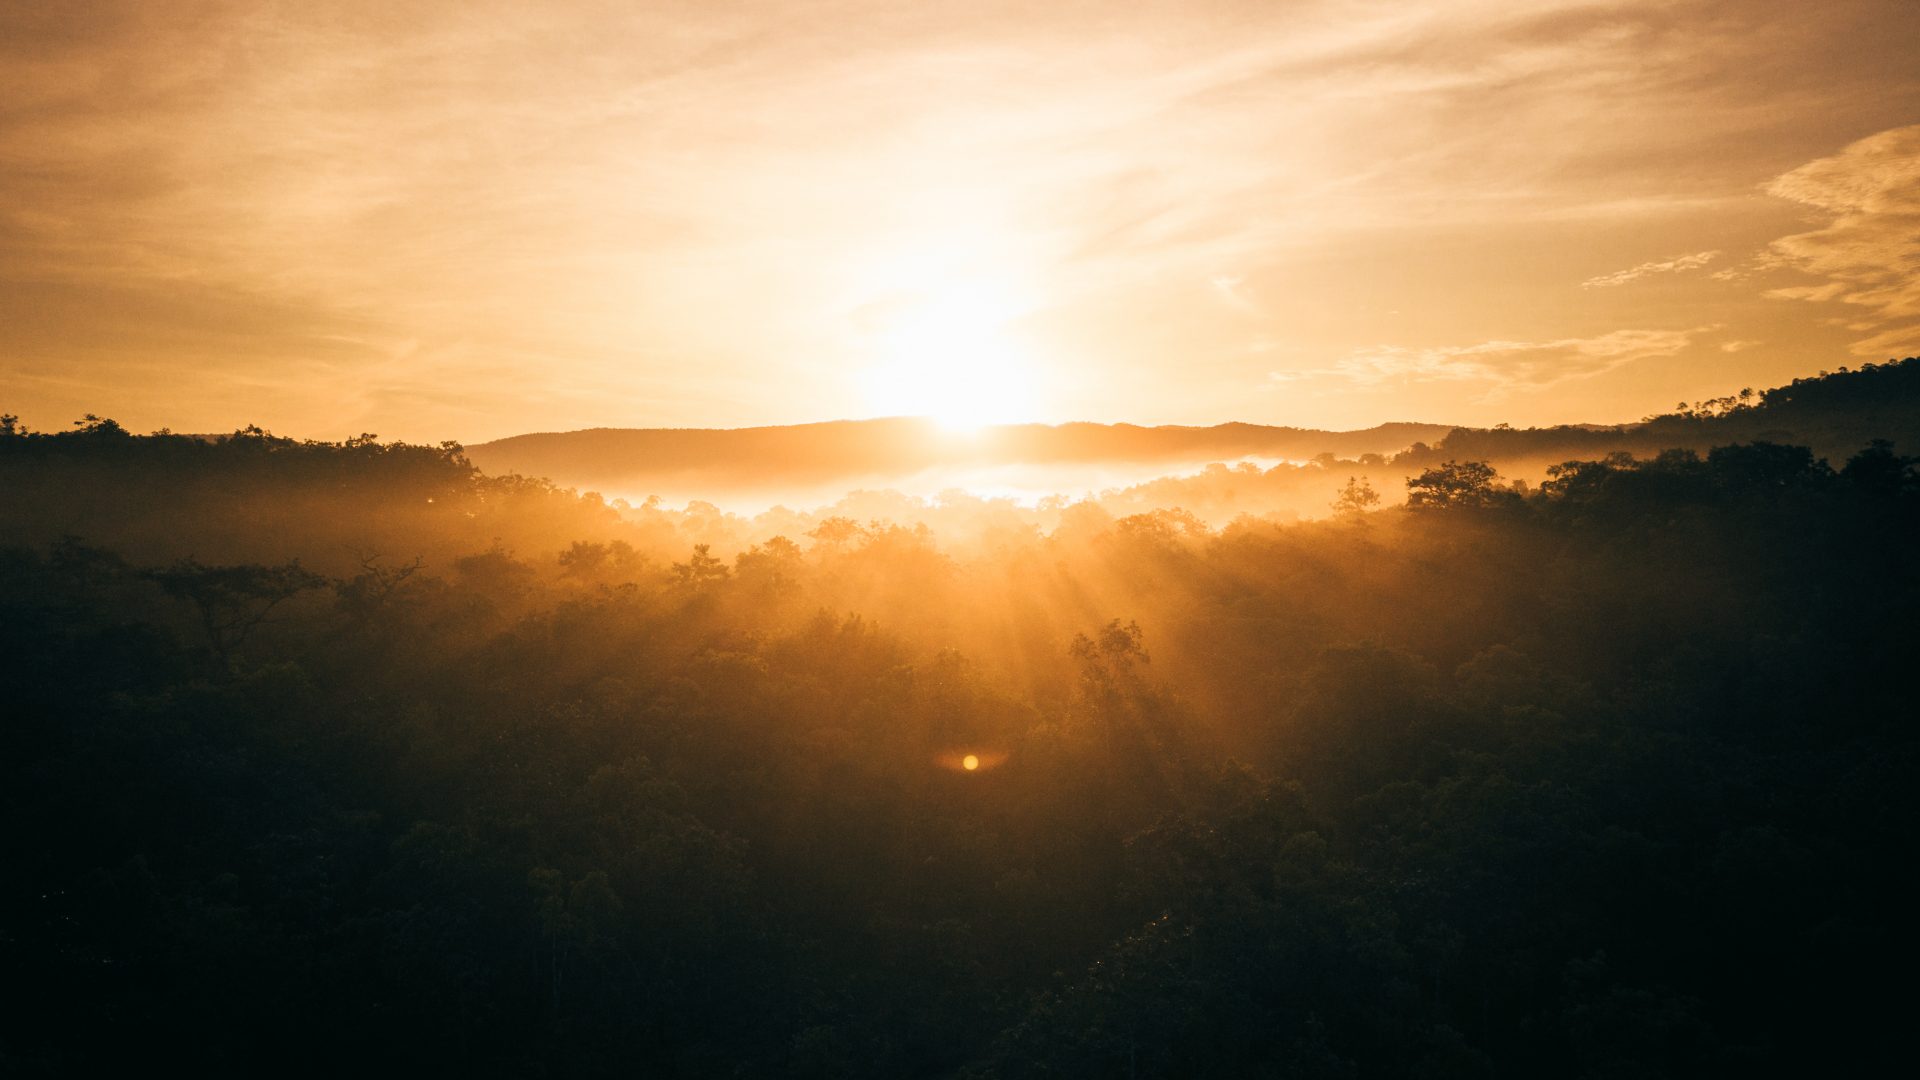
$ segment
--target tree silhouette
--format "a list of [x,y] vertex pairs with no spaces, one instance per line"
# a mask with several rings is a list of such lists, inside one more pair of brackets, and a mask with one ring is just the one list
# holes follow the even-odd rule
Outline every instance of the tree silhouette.
[[695,588],[711,585],[725,580],[731,576],[731,570],[725,561],[711,554],[711,544],[695,544],[689,562],[681,563],[677,562],[672,565],[672,571],[677,581],[683,585]]
[[1893,442],[1883,439],[1875,439],[1865,448],[1848,460],[1840,472],[1840,477],[1852,483],[1884,492],[1895,492],[1914,485],[1920,476],[1916,476],[1915,466],[1920,464],[1920,459],[1905,457],[1895,453]]
[[1485,461],[1449,462],[1427,470],[1406,481],[1408,492],[1407,506],[1416,510],[1430,510],[1486,507],[1498,502],[1502,493],[1496,483],[1498,473]]
[[190,602],[196,611],[208,645],[223,664],[231,664],[235,651],[243,646],[249,635],[266,621],[273,610],[299,593],[329,585],[328,578],[304,569],[297,561],[275,566],[254,565],[207,566],[189,557],[163,569],[147,571],[147,576],[171,596]]
[[1344,517],[1357,517],[1376,507],[1382,499],[1365,478],[1350,477],[1347,483],[1339,492],[1330,506],[1337,515]]

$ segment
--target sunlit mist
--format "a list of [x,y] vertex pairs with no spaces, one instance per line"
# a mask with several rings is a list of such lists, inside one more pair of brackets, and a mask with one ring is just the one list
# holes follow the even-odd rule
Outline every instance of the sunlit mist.
[[270,1075],[1055,1078],[1892,1076],[1912,1070],[1913,825],[1920,813],[1920,0],[538,0],[0,0],[0,967],[0,1061],[31,1076]]

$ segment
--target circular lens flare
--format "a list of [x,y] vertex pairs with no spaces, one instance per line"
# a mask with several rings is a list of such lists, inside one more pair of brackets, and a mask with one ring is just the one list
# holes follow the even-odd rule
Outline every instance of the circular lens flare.
[[1009,756],[1006,752],[988,748],[976,749],[970,752],[963,751],[957,748],[940,754],[931,763],[939,768],[958,773],[973,773],[984,774],[999,767],[1007,761]]

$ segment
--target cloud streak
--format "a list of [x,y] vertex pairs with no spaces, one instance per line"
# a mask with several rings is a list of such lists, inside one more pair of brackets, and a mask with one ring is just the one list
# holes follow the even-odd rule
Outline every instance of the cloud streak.
[[[1555,323],[1580,257],[1550,239],[1572,228],[1639,252],[1647,235],[1684,235],[1706,248],[1715,216],[1749,202],[1757,180],[1831,149],[1832,118],[1920,108],[1920,85],[1891,27],[1920,22],[1895,0],[1839,0],[1783,39],[1787,1],[1474,0],[1424,7],[1343,0],[1112,5],[808,3],[465,2],[106,1],[0,6],[0,391],[42,425],[100,409],[185,429],[256,419],[282,430],[480,439],[540,426],[781,423],[844,414],[866,365],[859,313],[898,295],[991,289],[1016,293],[1056,394],[1045,417],[1208,422],[1245,404],[1217,386],[1245,386],[1281,356],[1354,356],[1402,317],[1426,340],[1561,344],[1608,326],[1658,325],[1615,285],[1658,273],[1700,289],[1687,256],[1589,280],[1590,324]],[[1188,357],[1237,357],[1204,382],[1191,379]],[[1259,358],[1239,347],[1250,333],[1276,344]]]
[[1364,384],[1392,380],[1429,381],[1482,381],[1501,387],[1515,384],[1525,389],[1539,389],[1570,380],[1588,379],[1641,360],[1675,357],[1689,346],[1694,338],[1709,327],[1680,330],[1621,329],[1599,336],[1535,342],[1497,340],[1468,345],[1420,348],[1384,347],[1359,351],[1335,365],[1335,371]]
[[1595,336],[1539,341],[1496,340],[1463,345],[1418,347],[1378,346],[1360,349],[1330,365],[1308,370],[1269,372],[1269,382],[1282,384],[1306,379],[1335,378],[1366,390],[1390,386],[1431,386],[1451,384],[1475,384],[1484,402],[1502,400],[1514,395],[1541,391],[1571,381],[1592,379],[1642,361],[1670,359],[1685,352],[1698,336],[1718,327],[1706,326],[1683,329],[1622,329]]
[[1716,250],[1709,250],[1665,260],[1644,262],[1630,268],[1590,278],[1582,282],[1580,287],[1586,289],[1618,287],[1647,276],[1685,272],[1705,267],[1722,253]]

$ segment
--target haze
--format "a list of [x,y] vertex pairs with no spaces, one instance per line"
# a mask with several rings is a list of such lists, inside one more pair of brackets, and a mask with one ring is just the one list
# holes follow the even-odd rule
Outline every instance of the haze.
[[1913,822],[1920,819],[1920,559],[1920,0],[1201,0],[1050,4],[740,0],[0,0],[0,968],[22,992],[0,1009],[0,1076],[212,1075],[670,1077],[752,1080],[1895,1076],[1910,1067]]
[[226,431],[250,421],[292,436],[486,440],[536,430],[772,424],[923,413],[962,427],[988,421],[1262,422],[1339,429],[1407,419],[1473,424],[1628,420],[1740,385],[1775,385],[1849,355],[1875,361],[1920,350],[1920,289],[1910,277],[1920,200],[1920,80],[1911,64],[1920,8],[1903,0],[1593,3],[1012,5],[182,2],[0,5],[0,397],[42,430],[95,411],[140,430]]

